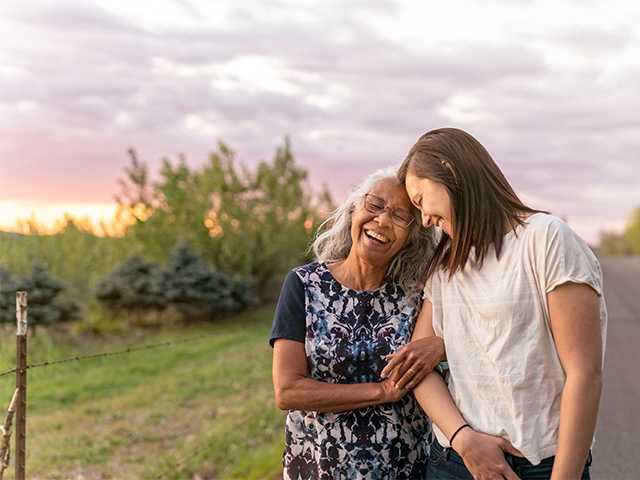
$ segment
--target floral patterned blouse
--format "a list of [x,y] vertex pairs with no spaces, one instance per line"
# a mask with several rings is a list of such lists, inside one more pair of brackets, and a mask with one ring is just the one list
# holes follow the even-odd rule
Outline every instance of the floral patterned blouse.
[[[270,342],[283,338],[304,342],[310,377],[321,382],[350,384],[381,381],[380,373],[385,365],[385,355],[394,352],[410,340],[414,320],[420,306],[420,292],[408,295],[395,283],[387,283],[375,290],[361,291],[346,288],[338,282],[324,263],[315,262],[293,269],[286,277],[276,309]],[[288,412],[285,427],[284,478],[297,480],[316,479],[328,480],[347,479],[424,479],[429,447],[430,422],[410,393],[398,402],[333,413],[292,410]]]

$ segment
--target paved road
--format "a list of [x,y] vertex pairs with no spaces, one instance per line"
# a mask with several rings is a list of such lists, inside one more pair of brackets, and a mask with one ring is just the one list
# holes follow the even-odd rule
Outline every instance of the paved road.
[[605,290],[609,319],[605,359],[604,386],[599,419],[592,474],[593,480],[640,480],[640,464],[635,462],[640,459],[640,257],[613,257],[601,259],[604,274]]

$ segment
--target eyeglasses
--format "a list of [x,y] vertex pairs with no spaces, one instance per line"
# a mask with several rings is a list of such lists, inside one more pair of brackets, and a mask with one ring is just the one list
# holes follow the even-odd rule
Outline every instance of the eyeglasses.
[[385,200],[373,194],[368,193],[364,195],[364,207],[367,211],[376,215],[380,215],[388,210],[390,213],[391,218],[394,224],[402,228],[408,228],[416,218],[410,212],[402,208],[392,208],[387,206]]

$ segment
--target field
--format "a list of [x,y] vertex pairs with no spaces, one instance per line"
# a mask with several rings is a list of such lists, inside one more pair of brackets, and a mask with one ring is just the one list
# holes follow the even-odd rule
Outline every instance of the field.
[[[128,337],[105,339],[71,338],[67,335],[46,335],[43,330],[29,340],[29,363],[72,355],[123,349],[129,346],[161,342],[195,336],[216,334],[199,341],[116,356],[33,369],[29,371],[27,433],[27,477],[31,479],[271,479],[279,476],[283,437],[283,415],[274,405],[270,374],[271,350],[266,341],[270,326],[272,307],[267,307],[212,324],[158,331],[137,331]],[[15,337],[11,330],[5,330],[0,341],[0,372],[14,367]],[[13,391],[14,376],[0,377],[0,398],[6,406]],[[13,462],[5,477],[13,479]]]

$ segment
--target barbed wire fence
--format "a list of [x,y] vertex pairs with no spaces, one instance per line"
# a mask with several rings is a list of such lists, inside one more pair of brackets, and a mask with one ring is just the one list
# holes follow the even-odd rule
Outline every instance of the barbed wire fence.
[[15,417],[15,437],[14,441],[15,459],[15,480],[26,480],[26,424],[27,402],[27,371],[32,369],[46,367],[68,363],[131,354],[139,351],[170,347],[177,345],[201,341],[213,337],[220,336],[219,332],[150,344],[139,345],[118,350],[90,354],[78,355],[60,359],[50,360],[34,363],[27,363],[27,292],[16,292],[16,318],[17,322],[16,341],[16,367],[0,372],[0,378],[15,374],[16,382],[16,387],[10,402],[3,424],[0,424],[0,480],[2,480],[5,470],[9,467],[11,455],[10,440],[14,417]]
[[[78,355],[66,358],[29,364],[25,365],[26,370],[37,368],[78,361],[101,358],[127,354],[144,350],[148,350],[158,348],[199,341],[212,337],[220,336],[216,333],[214,334],[205,334],[195,337],[191,337],[176,340],[143,345],[128,348],[116,351],[103,352],[94,354]],[[0,373],[0,378],[6,376],[16,373],[16,367]]]

